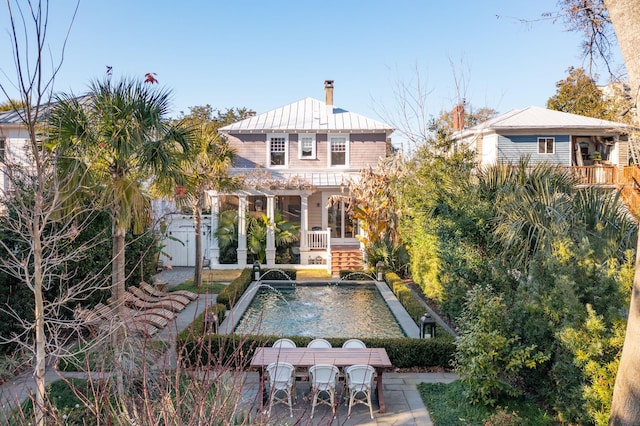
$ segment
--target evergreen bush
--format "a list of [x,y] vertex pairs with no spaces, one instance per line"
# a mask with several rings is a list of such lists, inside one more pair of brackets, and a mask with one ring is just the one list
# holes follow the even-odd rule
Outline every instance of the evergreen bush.
[[235,279],[224,289],[217,295],[217,303],[225,305],[227,309],[230,309],[246,290],[252,282],[252,270],[247,268],[242,271],[240,275]]

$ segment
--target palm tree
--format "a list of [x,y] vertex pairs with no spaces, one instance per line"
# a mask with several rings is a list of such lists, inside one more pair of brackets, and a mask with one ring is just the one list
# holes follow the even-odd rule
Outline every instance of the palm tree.
[[[124,79],[115,83],[108,78],[90,83],[89,95],[81,98],[68,95],[60,96],[52,114],[51,122],[56,125],[51,130],[52,141],[61,145],[70,155],[61,160],[62,167],[83,163],[84,167],[71,170],[88,170],[87,174],[78,174],[79,180],[73,184],[101,194],[101,207],[109,212],[112,222],[112,301],[115,310],[124,305],[125,281],[125,235],[132,227],[134,232],[142,232],[150,220],[150,198],[147,188],[149,183],[161,186],[171,182],[180,181],[181,172],[179,161],[190,149],[190,136],[182,128],[172,125],[166,120],[171,92],[131,79]],[[111,339],[116,346],[119,342],[117,336]]]
[[[227,172],[235,156],[235,152],[225,139],[218,132],[218,128],[242,117],[247,113],[239,109],[237,115],[231,108],[224,116],[218,112],[218,117],[214,119],[212,108],[208,105],[202,107],[190,107],[191,113],[181,119],[181,126],[194,135],[193,149],[188,154],[182,157],[181,166],[184,177],[183,190],[180,197],[176,197],[176,205],[190,208],[193,215],[195,234],[195,261],[194,284],[199,288],[202,282],[202,269],[203,263],[201,226],[202,220],[202,208],[205,203],[207,190],[231,190],[239,187],[239,181],[235,178],[228,176]],[[171,194],[175,188],[175,184],[163,190],[165,194]]]
[[570,174],[550,165],[540,164],[530,167],[528,158],[522,158],[517,166],[502,164],[486,167],[479,174],[479,191],[495,206],[496,212],[494,233],[504,249],[502,254],[510,260],[511,264],[526,273],[531,259],[539,252],[550,251],[555,238],[571,231],[573,212],[573,203],[576,181]]
[[236,251],[238,242],[238,214],[237,210],[224,210],[218,214],[218,228],[214,230],[221,252],[221,263],[236,263],[237,259],[237,255]]
[[279,210],[274,211],[274,219],[272,223],[265,213],[257,218],[247,215],[248,237],[247,246],[248,250],[260,263],[264,263],[266,259],[267,229],[270,224],[274,227],[274,235],[276,247],[284,247],[291,244],[299,239],[299,227],[298,223],[287,221]]

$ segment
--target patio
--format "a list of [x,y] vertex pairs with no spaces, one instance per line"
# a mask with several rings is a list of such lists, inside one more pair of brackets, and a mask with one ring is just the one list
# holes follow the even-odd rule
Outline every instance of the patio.
[[[263,424],[288,424],[317,425],[415,425],[428,426],[433,424],[417,389],[417,384],[424,382],[431,383],[450,383],[458,377],[452,373],[413,373],[389,372],[384,374],[383,383],[386,407],[386,413],[380,415],[377,399],[373,397],[374,409],[374,419],[370,419],[368,407],[359,404],[353,408],[351,417],[347,418],[348,407],[344,398],[346,394],[339,386],[338,394],[341,402],[336,412],[336,418],[332,420],[330,408],[326,405],[317,407],[314,418],[310,420],[311,402],[307,396],[310,392],[309,381],[297,382],[296,387],[297,401],[293,406],[293,419],[289,415],[289,408],[283,404],[277,404],[273,406],[270,418],[262,417]],[[245,381],[242,391],[241,404],[246,404],[256,408],[251,410],[255,417],[261,404],[258,398],[260,387],[260,381],[258,372],[246,372],[244,377]]]

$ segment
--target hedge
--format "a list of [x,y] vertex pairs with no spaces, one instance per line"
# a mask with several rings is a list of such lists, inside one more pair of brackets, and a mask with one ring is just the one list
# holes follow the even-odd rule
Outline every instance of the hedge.
[[219,293],[217,297],[217,303],[225,305],[227,309],[230,309],[243,294],[249,286],[252,281],[252,270],[247,268],[242,271],[241,274]]
[[263,273],[261,280],[284,280],[286,281],[291,280],[295,281],[297,277],[297,271],[288,269],[283,270],[279,269],[271,269]]
[[180,332],[177,337],[177,340],[183,340],[185,341],[190,339],[203,337],[204,332],[204,327],[205,315],[208,313],[212,313],[218,316],[218,324],[222,323],[226,317],[227,307],[221,303],[217,303],[212,305],[194,319],[194,321],[185,329]]
[[419,318],[425,313],[425,309],[422,303],[406,285],[398,275],[393,272],[385,272],[385,279],[387,284],[408,313],[413,319],[417,325],[420,325]]
[[[271,346],[280,336],[242,335],[198,335],[197,331],[202,329],[202,322],[198,327],[194,329],[194,333],[180,334],[178,338],[178,347],[181,358],[187,367],[233,365],[237,368],[247,368],[256,347]],[[436,367],[451,368],[451,363],[455,349],[453,339],[449,338],[425,339],[401,338],[361,338],[367,347],[384,348],[389,356],[391,363],[398,368],[423,367]],[[312,338],[301,336],[288,336],[299,347],[305,347]],[[341,347],[346,338],[327,338],[333,347]]]

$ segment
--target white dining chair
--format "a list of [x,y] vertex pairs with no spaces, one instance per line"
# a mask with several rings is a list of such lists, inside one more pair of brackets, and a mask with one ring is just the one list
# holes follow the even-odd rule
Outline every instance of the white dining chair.
[[[313,418],[316,406],[323,404],[328,405],[332,408],[332,413],[335,419],[336,408],[335,401],[336,385],[338,380],[339,370],[336,366],[329,364],[317,364],[310,367],[309,371],[311,392],[313,396],[312,403],[312,410],[310,418]],[[325,394],[324,398],[320,395]]]
[[286,338],[282,338],[277,340],[273,343],[272,347],[277,348],[296,348],[296,343],[291,340]]
[[365,349],[366,347],[365,343],[358,339],[349,339],[343,343],[342,348],[358,348]]
[[272,406],[277,403],[282,403],[290,407],[290,416],[293,417],[292,407],[293,403],[292,400],[295,399],[295,368],[292,364],[285,362],[275,362],[268,365],[266,370],[269,376],[270,389],[269,394],[269,406],[267,415],[270,417]]
[[307,346],[307,348],[332,348],[331,344],[326,340],[321,338],[311,340]]
[[373,419],[373,414],[372,401],[371,397],[375,375],[375,370],[372,366],[364,364],[358,364],[347,367],[345,370],[349,400],[348,418],[349,417],[353,406],[357,404],[363,404],[369,407],[371,419]]

